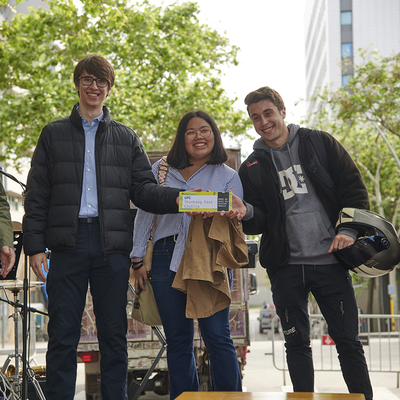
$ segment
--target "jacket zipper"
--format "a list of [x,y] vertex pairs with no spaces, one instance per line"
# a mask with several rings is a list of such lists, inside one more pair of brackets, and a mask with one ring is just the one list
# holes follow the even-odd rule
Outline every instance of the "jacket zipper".
[[[279,193],[278,194],[280,200],[281,214],[283,222],[286,248],[286,253],[282,262],[279,266],[280,267],[287,265],[289,261],[290,257],[290,245],[288,236],[286,228],[286,209],[284,200],[283,195],[279,189],[280,184],[279,180],[279,176],[274,168],[272,168],[273,171],[272,176],[275,182],[275,184],[278,188]],[[271,164],[270,156],[264,149],[260,155],[263,158],[270,164]]]
[[95,142],[95,154],[96,176],[97,191],[98,211],[99,223],[100,229],[101,247],[104,257],[105,262],[106,260],[106,251],[104,233],[101,210],[102,210],[101,196],[99,195],[101,187],[100,184],[100,175],[99,177],[100,172],[99,149],[98,145],[100,140],[100,135],[99,134],[103,132],[100,128],[102,123],[104,125],[104,115],[103,118],[100,122],[96,133]]

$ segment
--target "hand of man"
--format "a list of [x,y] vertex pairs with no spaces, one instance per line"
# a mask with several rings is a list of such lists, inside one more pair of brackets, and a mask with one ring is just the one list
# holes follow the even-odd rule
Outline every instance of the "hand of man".
[[239,221],[246,215],[246,211],[247,211],[246,207],[242,200],[237,196],[232,193],[232,207],[231,211],[227,212],[223,212],[220,214],[221,216],[225,215],[227,217],[234,220],[235,216]]
[[49,272],[48,267],[46,254],[43,252],[30,256],[30,265],[32,269],[32,270],[38,278],[40,280],[43,282],[46,282],[46,278],[43,272],[42,265],[43,264],[45,272],[47,273]]
[[3,246],[0,251],[0,260],[2,264],[1,277],[5,278],[15,264],[15,253],[13,249],[11,247],[7,246]]
[[353,244],[355,240],[351,237],[347,235],[343,234],[337,234],[334,239],[328,252],[329,253],[342,249],[349,246]]

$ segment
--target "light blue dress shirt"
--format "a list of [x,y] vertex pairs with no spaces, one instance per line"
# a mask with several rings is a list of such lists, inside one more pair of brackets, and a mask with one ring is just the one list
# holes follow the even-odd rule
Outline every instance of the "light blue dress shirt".
[[[186,181],[177,169],[170,167],[167,176],[165,186],[177,188],[183,191],[188,191],[200,188],[212,191],[225,191],[230,190],[236,195],[242,199],[243,197],[243,188],[238,174],[236,171],[224,164],[218,165],[209,165],[207,164],[197,171]],[[178,234],[178,238],[174,250],[170,266],[170,270],[176,272],[179,266],[185,247],[187,235],[189,229],[191,218],[185,213],[158,215],[157,220],[157,225],[153,240],[154,244],[157,240],[173,235]],[[134,232],[133,247],[130,257],[144,257],[154,217],[154,214],[148,213],[142,210],[138,210],[134,226]],[[160,160],[154,164],[152,168],[154,175],[158,182],[157,173]]]
[[98,208],[97,185],[96,176],[95,153],[95,138],[100,121],[104,118],[102,113],[93,120],[91,126],[87,119],[82,118],[82,125],[84,130],[85,138],[84,173],[83,171],[82,191],[81,202],[79,214],[79,218],[98,217]]

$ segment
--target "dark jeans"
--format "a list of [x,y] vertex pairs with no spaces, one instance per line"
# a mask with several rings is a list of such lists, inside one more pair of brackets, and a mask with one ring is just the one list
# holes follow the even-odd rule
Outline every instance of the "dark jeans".
[[127,380],[127,352],[126,343],[127,321],[126,311],[127,299],[127,285],[129,274],[129,260],[127,255],[118,253],[106,255],[102,254],[99,223],[79,223],[77,242],[75,250],[52,251],[47,284],[49,320],[48,329],[49,339],[47,357],[46,400],[73,400],[75,393],[77,362],[77,346],[80,338],[82,317],[89,281],[93,302],[101,359],[101,387],[103,400],[127,400],[126,390]]
[[314,373],[310,340],[310,326],[308,310],[308,304],[309,292],[313,294],[327,323],[329,334],[335,342],[344,379],[350,393],[363,393],[367,400],[372,400],[372,390],[363,349],[358,337],[358,312],[350,275],[348,271],[338,264],[321,266],[303,265],[291,265],[279,268],[276,272],[269,271],[274,301],[281,323],[285,338],[288,367],[295,392],[314,392]]
[[[174,242],[165,242],[161,239],[154,244],[152,268],[152,285],[162,321],[167,343],[167,356],[170,384],[170,398],[174,399],[185,391],[199,391],[199,385],[193,349],[194,331],[194,320],[185,318],[186,300],[186,294],[171,287],[176,274],[169,269],[169,267],[174,247]],[[236,351],[230,335],[229,318],[229,307],[207,318],[198,319],[201,334],[207,348],[211,367],[212,388],[216,391],[241,391],[242,387]]]

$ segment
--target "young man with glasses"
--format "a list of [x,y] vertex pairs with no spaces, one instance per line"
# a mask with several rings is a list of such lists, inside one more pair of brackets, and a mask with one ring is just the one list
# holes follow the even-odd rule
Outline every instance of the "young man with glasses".
[[[74,399],[77,364],[77,346],[80,338],[81,322],[89,282],[93,300],[101,357],[101,387],[103,400],[122,400],[127,398],[127,355],[126,340],[127,322],[126,309],[129,272],[129,254],[132,248],[132,226],[130,212],[130,199],[136,206],[153,213],[174,213],[178,211],[176,200],[180,192],[176,189],[161,187],[157,185],[147,156],[135,132],[126,126],[111,119],[109,109],[103,105],[113,86],[115,77],[111,64],[100,55],[88,55],[77,64],[74,71],[74,84],[79,96],[79,102],[73,108],[70,116],[53,122],[44,127],[32,158],[31,168],[28,176],[23,225],[25,253],[30,256],[30,266],[40,280],[47,281],[49,323],[48,327],[49,339],[47,357],[46,400]],[[46,248],[51,250],[50,268],[47,269]]]
[[366,400],[372,400],[372,390],[364,354],[358,335],[358,311],[349,271],[339,264],[333,253],[352,244],[358,233],[349,229],[335,232],[335,226],[340,210],[345,207],[369,209],[368,193],[356,166],[344,148],[329,133],[313,131],[294,124],[285,125],[286,109],[279,93],[268,87],[263,87],[246,95],[245,104],[256,131],[261,137],[254,142],[254,151],[241,166],[239,173],[244,189],[244,198],[248,206],[242,205],[243,227],[245,234],[262,234],[260,249],[260,263],[268,272],[277,313],[280,319],[286,343],[287,362],[294,390],[298,392],[314,392],[314,373],[310,340],[310,325],[307,305],[310,292],[313,294],[328,325],[328,332],[335,342],[343,375],[350,393],[364,393]]

